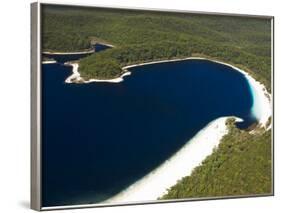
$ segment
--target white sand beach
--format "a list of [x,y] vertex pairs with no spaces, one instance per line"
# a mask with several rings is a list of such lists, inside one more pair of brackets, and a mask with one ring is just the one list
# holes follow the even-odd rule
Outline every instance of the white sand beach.
[[58,55],[70,55],[75,54],[73,55],[78,54],[76,55],[83,54],[94,53],[95,51],[95,49],[91,49],[91,50],[80,51],[74,52],[52,52],[44,51],[43,54],[47,54]]
[[187,143],[176,153],[169,159],[164,162],[163,164],[141,179],[133,184],[129,187],[115,196],[105,201],[110,203],[142,201],[152,201],[165,194],[166,190],[170,187],[176,184],[178,180],[185,176],[190,175],[193,169],[201,163],[207,156],[211,154],[213,150],[219,143],[222,137],[228,132],[227,128],[225,124],[227,117],[224,117],[217,119],[210,123],[203,129],[199,132]]
[[[244,75],[247,79],[251,88],[253,96],[253,100],[254,104],[252,107],[252,112],[255,117],[259,120],[259,126],[262,127],[266,127],[267,122],[269,118],[270,118],[272,114],[272,110],[271,95],[263,84],[254,79],[250,74],[232,65],[218,61],[212,60],[213,61],[217,63],[223,64],[227,66],[232,67],[233,69],[238,71]],[[271,127],[271,123],[267,128],[268,129],[272,128]]]
[[54,60],[49,60],[45,61],[42,61],[42,64],[51,64],[58,63]]
[[95,42],[98,44],[104,45],[112,48],[116,46],[113,45],[105,42]]
[[[72,55],[86,54],[95,53],[95,49],[90,49],[88,50],[81,51],[71,52],[56,52],[44,51],[43,54],[61,55],[70,55],[74,54]],[[107,43],[103,43],[99,42],[97,43],[103,45],[113,48],[114,46],[112,45]]]
[[78,71],[78,67],[79,67],[78,63],[75,63],[67,62],[63,64],[68,65],[73,67],[72,71],[72,75],[69,76],[65,81],[65,83],[72,83],[75,79],[75,81],[79,81],[84,80],[80,77],[80,73]]
[[93,79],[85,80],[81,77],[79,71],[78,73],[79,64],[77,63],[66,62],[65,65],[69,65],[73,67],[72,75],[69,76],[65,81],[65,83],[71,83],[75,82],[84,83],[101,82],[115,83],[119,83],[123,81],[124,79],[123,77],[131,75],[131,71],[130,73],[129,71],[124,73],[119,77],[111,79]]
[[85,83],[98,82],[102,82],[115,83],[119,83],[125,80],[124,79],[123,77],[131,75],[131,72],[126,72],[124,73],[119,77],[111,79],[91,79],[83,82]]

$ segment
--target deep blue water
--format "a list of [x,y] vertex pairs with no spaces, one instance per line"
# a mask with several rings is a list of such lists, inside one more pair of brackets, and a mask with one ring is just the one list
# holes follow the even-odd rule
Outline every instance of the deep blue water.
[[243,123],[238,124],[240,128],[245,128],[256,121],[251,114],[253,99],[248,82],[243,75],[224,65],[204,60],[189,60],[142,66],[131,69],[132,75],[126,76],[124,81],[118,84],[108,83],[74,84],[67,84],[63,82],[71,73],[71,67],[67,67],[60,64],[43,64],[43,86],[42,90],[43,104],[42,112],[43,122],[42,149],[43,163],[42,168],[43,206],[67,205],[96,203],[108,198],[119,192],[158,166],[166,159],[170,157],[201,129],[214,119],[224,116],[236,116],[244,119]]

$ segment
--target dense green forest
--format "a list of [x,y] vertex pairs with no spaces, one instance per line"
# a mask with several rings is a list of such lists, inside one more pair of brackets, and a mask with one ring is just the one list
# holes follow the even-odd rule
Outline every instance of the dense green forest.
[[196,167],[193,171],[191,175],[183,178],[174,186],[169,189],[167,193],[159,199],[191,198],[222,196],[266,194],[272,193],[271,171],[272,167],[271,156],[271,131],[261,131],[256,134],[250,134],[249,132],[237,129],[234,125],[234,121],[232,119],[228,124],[230,133],[224,136],[219,145],[210,156],[209,156],[203,161],[201,166]]
[[43,51],[76,51],[88,49],[91,41],[102,41],[114,45],[115,47],[99,53],[94,54],[80,61],[79,71],[84,79],[93,78],[112,78],[122,74],[122,66],[142,62],[146,62],[155,60],[188,57],[192,55],[199,55],[220,60],[235,65],[248,71],[258,80],[265,84],[270,92],[271,48],[271,20],[258,18],[206,15],[201,15],[178,13],[168,13],[148,11],[143,11],[91,8],[57,6],[45,5],[43,8],[42,18],[43,46]]
[[[91,8],[56,6],[44,5],[42,19],[43,51],[76,51],[88,49],[92,41],[100,41],[114,45],[114,47],[98,53],[93,54],[79,61],[79,72],[84,79],[96,78],[101,79],[108,79],[120,76],[123,71],[122,67],[140,62],[196,56],[215,59],[237,66],[247,71],[256,79],[264,84],[271,92],[271,19],[266,19],[243,17],[187,14],[182,13],[164,13],[160,12]],[[167,194],[159,199],[169,199],[229,195],[241,195],[271,193],[271,132],[260,131],[257,135],[235,128],[233,121],[229,121],[230,132],[224,137],[219,146],[207,159],[188,176],[179,181],[177,185],[169,189]]]

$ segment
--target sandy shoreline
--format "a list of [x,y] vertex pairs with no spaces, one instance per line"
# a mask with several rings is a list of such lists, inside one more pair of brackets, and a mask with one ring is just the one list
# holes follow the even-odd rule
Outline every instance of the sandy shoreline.
[[124,79],[123,77],[131,75],[131,72],[126,72],[124,73],[119,77],[111,79],[92,79],[85,81],[83,81],[83,83],[87,83],[98,82],[102,82],[115,83],[119,83],[125,80]]
[[46,61],[42,61],[42,64],[51,64],[58,63],[54,60],[50,60]]
[[[259,120],[260,127],[266,127],[267,122],[269,118],[270,118],[272,113],[271,108],[271,94],[269,93],[264,85],[253,78],[249,73],[234,66],[226,63],[214,60],[211,60],[211,61],[228,66],[241,73],[246,77],[248,81],[252,91],[254,101],[254,105],[252,107],[252,112],[255,117]],[[267,128],[268,129],[272,128],[271,127],[271,123]]]
[[208,124],[206,127],[201,130],[176,153],[172,157],[141,179],[133,184],[123,191],[109,199],[104,202],[110,203],[142,201],[150,201],[155,200],[159,197],[165,194],[167,189],[177,183],[177,181],[183,177],[190,175],[193,169],[199,165],[206,157],[211,154],[213,150],[219,143],[221,139],[224,135],[228,133],[227,127],[225,123],[228,117],[223,117],[215,120]]
[[[111,203],[142,201],[150,201],[155,200],[165,194],[166,190],[177,183],[178,180],[186,176],[190,175],[193,169],[201,164],[201,163],[208,155],[212,154],[213,149],[217,146],[224,135],[229,132],[225,123],[228,117],[223,117],[215,120],[208,124],[205,128],[200,131],[175,154],[161,165],[150,173],[130,186],[126,189],[104,202]],[[87,81],[82,81],[83,83],[100,82],[118,83],[124,81],[123,77],[132,73],[127,70],[130,68],[151,64],[162,63],[167,62],[189,60],[193,59],[208,60],[228,66],[241,73],[245,76],[249,83],[252,91],[254,102],[252,109],[252,113],[258,120],[260,127],[266,127],[267,122],[271,115],[271,94],[269,94],[264,85],[257,81],[248,73],[232,65],[218,61],[197,57],[188,57],[190,58],[155,61],[126,66],[122,68],[125,73],[121,76],[117,78],[104,80],[95,79],[91,79]],[[73,67],[73,74],[66,79],[66,83],[71,83],[77,80],[83,80],[80,76],[78,69],[79,65],[76,63],[67,63]],[[271,128],[270,124],[267,129]]]
[[99,44],[110,47],[112,48],[116,46],[113,45],[108,43],[102,42],[96,42],[96,44]]
[[72,73],[65,81],[65,83],[71,83],[75,80],[76,81],[80,81],[83,79],[80,77],[80,73],[78,71],[78,67],[79,67],[78,63],[73,63],[67,62],[63,64],[66,65],[72,66]]
[[41,53],[45,54],[58,55],[66,55],[79,54],[77,55],[82,54],[94,53],[95,51],[95,49],[91,49],[91,50],[80,51],[74,52],[50,52],[46,51]]
[[124,80],[123,77],[131,75],[131,72],[126,72],[124,73],[119,77],[111,79],[93,79],[85,80],[81,77],[79,71],[78,73],[79,64],[77,63],[66,62],[65,65],[69,65],[73,67],[72,73],[65,81],[65,83],[72,83],[76,82],[83,83],[102,82],[115,83],[119,83],[123,81]]
[[[186,58],[178,59],[162,60],[150,62],[146,62],[132,65],[125,66],[121,69],[125,72],[120,76],[113,79],[96,79],[84,80],[80,75],[78,71],[79,66],[78,63],[65,63],[73,66],[73,74],[67,78],[65,82],[68,83],[78,82],[81,83],[104,82],[113,83],[119,83],[123,81],[125,76],[131,75],[131,73],[128,69],[139,66],[142,66],[152,64],[171,62],[197,59],[198,60],[206,60],[221,64],[228,66],[241,73],[245,76],[249,83],[252,91],[254,102],[252,109],[253,116],[257,118],[261,127],[265,127],[268,120],[271,115],[271,94],[269,94],[265,86],[259,82],[254,79],[250,74],[232,65],[222,62],[216,60],[208,59],[200,57],[190,57]],[[266,128],[268,129],[272,126],[270,125]]]
[[[41,53],[45,54],[58,55],[66,55],[79,54],[77,55],[82,54],[87,54],[94,53],[97,51],[94,49],[90,49],[88,50],[81,51],[71,52],[53,52],[45,51]],[[101,43],[99,42],[96,44],[99,44],[113,48],[114,46],[110,44],[105,43]]]

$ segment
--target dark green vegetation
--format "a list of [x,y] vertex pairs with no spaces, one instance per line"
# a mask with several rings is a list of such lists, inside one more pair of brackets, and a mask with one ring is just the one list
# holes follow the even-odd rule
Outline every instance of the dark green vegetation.
[[76,51],[90,48],[90,41],[104,41],[115,46],[115,47],[91,56],[80,61],[80,65],[79,70],[84,78],[110,78],[115,77],[121,74],[123,66],[140,62],[144,62],[163,59],[180,58],[188,57],[194,55],[202,55],[209,58],[214,58],[237,66],[247,70],[258,80],[265,84],[268,90],[270,90],[271,46],[271,23],[270,19],[262,19],[245,17],[241,17],[182,14],[170,13],[137,11],[89,8],[50,6],[43,7],[43,50],[47,51]]
[[83,50],[90,49],[90,44],[86,39],[85,37],[81,37],[80,35],[73,35],[65,33],[61,33],[61,35],[59,35],[56,37],[46,34],[44,37],[43,47],[44,51],[49,51],[58,50],[62,52],[74,52],[81,49]]
[[[100,41],[114,45],[114,47],[87,57],[80,61],[79,71],[84,79],[94,78],[107,79],[117,77],[123,72],[122,67],[126,65],[165,59],[182,58],[193,56],[201,56],[232,64],[245,70],[271,90],[271,20],[245,17],[241,17],[181,14],[169,13],[88,8],[51,6],[43,6],[43,51],[76,51],[88,49],[92,41]],[[271,192],[271,133],[262,131],[257,134],[250,134],[246,131],[239,130],[230,122],[230,133],[224,137],[218,148],[202,164],[193,171],[192,175],[184,178],[173,187],[169,191],[162,199],[168,199],[212,196],[262,194]]]
[[229,124],[230,133],[223,138],[218,147],[214,152],[203,161],[202,165],[195,168],[190,176],[185,177],[182,179],[174,186],[169,189],[167,194],[160,199],[193,198],[213,196],[218,196],[249,195],[271,193],[271,139],[271,131],[262,131],[254,135],[246,131],[242,131],[235,128],[232,120]]

